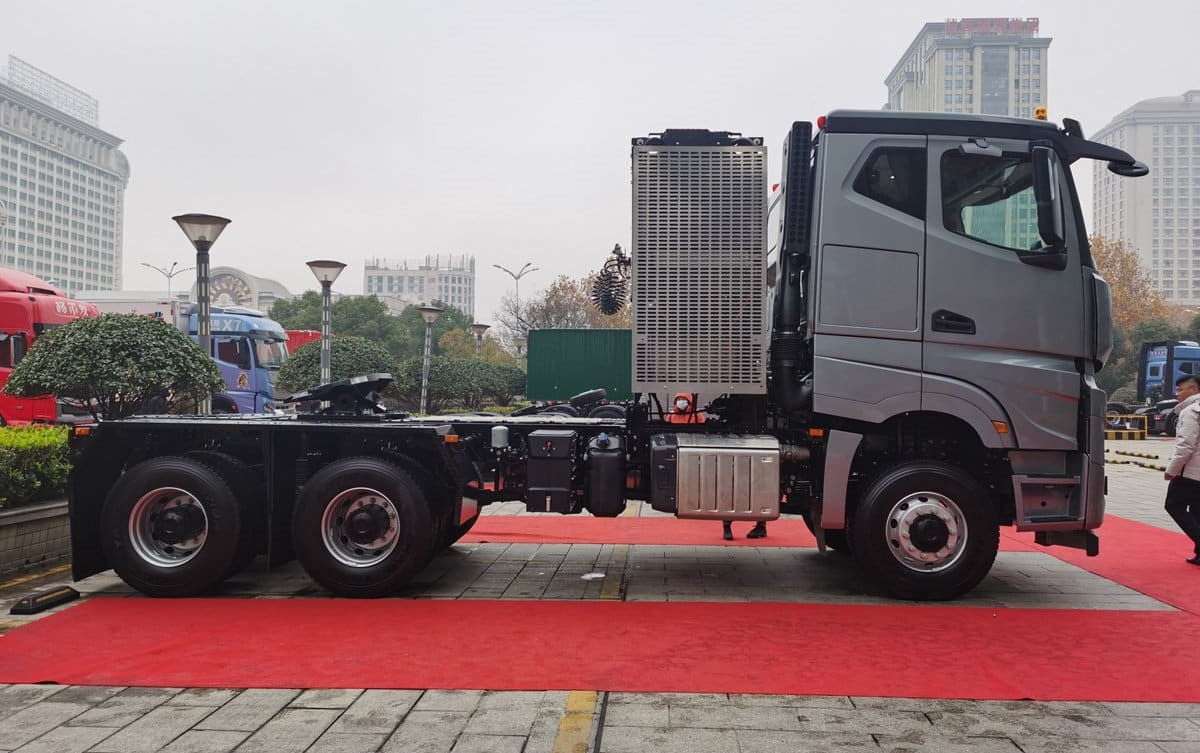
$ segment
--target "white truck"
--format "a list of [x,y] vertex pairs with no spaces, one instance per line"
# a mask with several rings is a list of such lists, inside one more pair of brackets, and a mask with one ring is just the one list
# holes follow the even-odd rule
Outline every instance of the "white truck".
[[[767,151],[761,140],[728,132],[669,130],[632,139],[632,391],[625,417],[449,415],[417,418],[381,410],[372,398],[389,376],[371,375],[315,389],[304,398],[328,402],[327,411],[281,417],[137,417],[76,431],[70,493],[74,575],[79,578],[111,567],[137,590],[160,596],[203,593],[262,553],[270,567],[295,556],[314,580],[337,595],[370,597],[391,594],[470,528],[484,504],[515,499],[537,512],[615,516],[634,498],[682,518],[771,520],[783,513],[803,515],[823,545],[848,551],[874,584],[901,599],[953,599],[978,585],[997,557],[1000,525],[1035,533],[1037,542],[1096,551],[1104,507],[1104,394],[1093,381],[1111,350],[1110,289],[1093,264],[1070,167],[1078,158],[1100,160],[1119,175],[1143,176],[1148,169],[1121,150],[1084,139],[1079,124],[969,115],[836,111],[812,125],[795,122],[784,145],[779,253],[768,253]],[[703,410],[705,421],[673,421],[670,398],[681,392]]]

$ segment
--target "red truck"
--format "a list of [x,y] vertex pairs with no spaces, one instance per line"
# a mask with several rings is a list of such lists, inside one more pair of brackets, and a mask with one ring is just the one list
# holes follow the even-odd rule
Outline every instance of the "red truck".
[[53,395],[30,398],[15,397],[4,394],[2,390],[14,368],[38,337],[49,330],[79,318],[99,315],[95,306],[68,298],[52,285],[32,275],[14,270],[0,268],[0,426],[56,422],[59,416],[58,403]]
[[289,354],[293,354],[299,347],[310,342],[320,340],[321,332],[316,330],[286,330],[287,336],[287,349]]

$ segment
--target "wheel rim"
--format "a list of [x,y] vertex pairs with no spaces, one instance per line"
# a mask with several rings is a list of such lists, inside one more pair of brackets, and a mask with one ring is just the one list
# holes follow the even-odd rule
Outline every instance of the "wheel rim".
[[951,498],[936,492],[921,491],[906,495],[893,506],[884,523],[886,539],[892,554],[904,567],[917,572],[938,572],[953,566],[962,556],[969,537],[964,513]]
[[174,487],[160,487],[147,492],[134,504],[129,517],[129,539],[134,550],[141,559],[160,567],[180,567],[195,558],[206,542],[208,533],[208,518],[204,507],[196,497],[185,490]]
[[321,527],[324,546],[331,556],[342,564],[357,568],[371,567],[386,559],[395,549],[399,540],[399,514],[394,502],[379,491],[365,487],[354,487],[341,492],[330,500],[323,513]]

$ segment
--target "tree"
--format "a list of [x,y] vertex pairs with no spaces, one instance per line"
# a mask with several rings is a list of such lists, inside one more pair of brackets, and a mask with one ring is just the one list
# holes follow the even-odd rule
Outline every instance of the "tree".
[[303,293],[300,297],[289,300],[283,299],[275,301],[269,312],[270,317],[281,324],[284,329],[299,330],[319,330],[321,326],[322,298],[320,293],[310,290]]
[[[397,373],[398,367],[395,359],[384,347],[369,339],[351,335],[333,335],[330,344],[330,369],[332,382],[372,373]],[[313,341],[298,348],[283,365],[278,375],[278,389],[285,395],[302,391],[320,385],[320,341]]]
[[1141,263],[1137,251],[1120,240],[1113,241],[1099,235],[1093,235],[1089,240],[1092,256],[1096,266],[1111,287],[1113,320],[1116,325],[1130,333],[1137,324],[1153,319],[1166,319],[1168,309],[1161,293],[1152,286],[1148,273]]
[[[398,327],[400,331],[400,339],[405,343],[397,355],[398,359],[403,360],[412,357],[422,357],[424,347],[425,323],[418,306],[407,306],[398,317]],[[438,344],[442,336],[453,329],[467,330],[472,323],[472,318],[456,307],[435,300],[431,305],[441,308],[442,312],[432,326],[432,352],[435,356],[440,353]]]
[[166,392],[195,401],[224,388],[225,384],[215,363],[186,335],[173,326],[152,317],[129,314],[106,314],[101,316],[76,320],[42,335],[13,371],[4,389],[7,394],[19,396],[54,394],[82,400],[90,407],[94,417],[110,419],[121,418],[141,410],[151,398]]
[[525,338],[530,329],[566,328],[628,328],[630,324],[629,306],[625,307],[615,315],[607,316],[601,313],[590,299],[589,292],[597,273],[592,273],[576,281],[560,274],[547,289],[520,303],[519,308],[514,296],[505,295],[502,299],[498,317],[502,330],[507,338]]

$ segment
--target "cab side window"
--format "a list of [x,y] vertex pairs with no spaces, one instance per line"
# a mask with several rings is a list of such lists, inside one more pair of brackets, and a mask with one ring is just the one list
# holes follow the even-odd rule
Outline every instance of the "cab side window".
[[242,369],[250,369],[252,364],[249,346],[244,338],[219,338],[216,344],[216,358],[222,362],[234,365]]
[[856,192],[921,220],[925,220],[926,194],[926,151],[920,148],[904,147],[880,147],[872,153],[854,181],[853,187]]
[[1032,163],[1028,154],[1006,154],[999,156],[967,154],[951,149],[941,157],[941,185],[943,220],[946,230],[992,245],[1014,250],[1027,251],[1041,248],[1036,201],[1034,196]]

